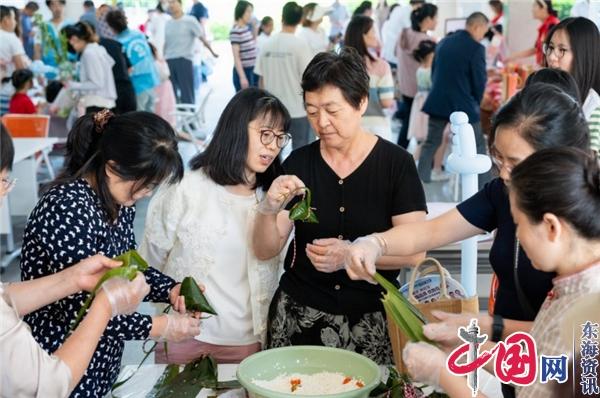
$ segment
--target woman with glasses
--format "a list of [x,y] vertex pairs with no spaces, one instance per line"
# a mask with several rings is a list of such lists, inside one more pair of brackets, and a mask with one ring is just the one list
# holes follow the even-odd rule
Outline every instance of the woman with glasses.
[[[267,348],[307,344],[342,348],[360,353],[383,365],[393,363],[385,317],[380,299],[382,289],[367,282],[350,280],[344,270],[345,255],[351,241],[359,236],[386,230],[394,226],[424,221],[426,207],[425,196],[411,155],[402,148],[370,133],[361,126],[361,117],[369,103],[369,76],[361,55],[351,47],[346,47],[339,53],[319,53],[309,64],[303,74],[301,83],[308,120],[320,139],[291,153],[283,165],[286,174],[274,181],[258,208],[259,213],[254,229],[253,248],[258,258],[274,257],[284,248],[294,228],[294,241],[289,246],[285,260],[285,270],[270,307]],[[303,187],[311,188],[313,207],[319,222],[315,224],[289,220],[290,200],[303,194]],[[425,253],[416,253],[410,256],[386,257],[381,260],[382,273],[390,280],[397,278],[400,267],[417,264]]]
[[581,17],[569,18],[562,21],[551,30],[544,45],[545,59],[547,66],[560,69],[571,74],[577,83],[580,95],[578,99],[582,104],[582,108],[589,125],[591,146],[595,151],[600,152],[600,50],[600,33],[597,27],[591,20]]
[[[487,232],[496,231],[489,258],[490,263],[498,279],[498,285],[493,315],[481,314],[450,315],[442,312],[434,315],[456,328],[426,328],[425,333],[431,339],[447,345],[458,344],[457,327],[468,324],[472,317],[478,317],[482,334],[488,334],[493,342],[504,339],[515,331],[529,331],[533,320],[551,288],[555,274],[536,270],[521,248],[515,234],[516,227],[511,215],[509,199],[506,188],[510,183],[511,172],[516,165],[533,153],[541,149],[570,146],[589,151],[588,127],[577,101],[557,87],[542,82],[527,86],[502,107],[494,117],[490,140],[493,159],[499,171],[499,177],[486,184],[481,191],[444,214],[428,221],[405,226],[398,226],[386,232],[357,239],[350,248],[347,269],[350,278],[371,280],[382,255],[409,255],[439,247]],[[504,397],[514,396],[514,388],[503,385]]]
[[210,354],[220,363],[238,363],[246,357],[260,350],[264,341],[268,306],[277,284],[279,267],[279,252],[262,259],[256,257],[250,245],[257,204],[281,169],[279,153],[291,138],[288,132],[291,121],[288,111],[276,97],[261,89],[249,88],[237,93],[224,109],[208,148],[190,161],[191,171],[187,172],[179,185],[160,190],[150,204],[146,221],[145,234],[140,251],[150,263],[176,279],[190,274],[205,284],[207,297],[218,314],[203,321],[202,333],[193,340],[179,344],[169,344],[168,353],[159,345],[156,352],[156,361],[160,363],[187,363],[204,354]]

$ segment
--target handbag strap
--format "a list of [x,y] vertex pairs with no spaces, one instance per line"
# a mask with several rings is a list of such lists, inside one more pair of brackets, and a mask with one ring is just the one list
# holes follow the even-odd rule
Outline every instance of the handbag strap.
[[[446,281],[447,270],[434,258],[428,257],[415,266],[413,270],[409,281],[408,292],[408,300],[414,304],[419,302],[414,296],[414,285],[418,275],[422,275],[434,272],[436,269],[440,276],[440,289],[441,293],[439,299],[451,299],[448,294],[447,290]],[[428,268],[421,274],[419,268],[423,265],[427,264],[430,263],[434,266]]]
[[514,261],[513,276],[519,302],[524,311],[526,316],[531,319],[535,318],[536,313],[533,309],[520,284],[518,272],[520,243],[519,240],[516,236],[515,239],[515,250]]

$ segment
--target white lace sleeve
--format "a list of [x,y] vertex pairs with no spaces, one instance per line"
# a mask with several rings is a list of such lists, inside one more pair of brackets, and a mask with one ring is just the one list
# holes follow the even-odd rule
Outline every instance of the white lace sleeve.
[[176,237],[177,227],[184,212],[184,203],[183,194],[179,185],[174,185],[161,188],[152,199],[148,208],[143,239],[139,248],[140,253],[148,262],[152,266],[162,271],[170,251],[173,247]]

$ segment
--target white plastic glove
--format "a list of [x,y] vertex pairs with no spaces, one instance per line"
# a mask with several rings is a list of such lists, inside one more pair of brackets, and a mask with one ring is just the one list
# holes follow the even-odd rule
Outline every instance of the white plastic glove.
[[277,214],[297,195],[302,195],[304,191],[299,188],[304,188],[304,184],[298,177],[291,175],[283,175],[276,178],[271,185],[268,191],[257,207],[257,211],[262,214],[269,215]]
[[434,310],[431,314],[441,322],[431,322],[423,326],[423,331],[426,337],[433,341],[439,343],[444,350],[449,352],[464,342],[458,336],[458,328],[465,327],[470,324],[471,319],[475,318],[479,318],[480,329],[485,333],[489,317],[480,317],[476,314],[471,313],[455,314]]
[[383,253],[383,247],[380,240],[378,240],[374,235],[369,235],[355,240],[346,251],[347,252],[346,265],[346,270],[349,277],[354,280],[365,280],[372,283],[375,283],[372,277],[376,271],[375,263]]
[[306,249],[307,256],[313,265],[318,271],[328,273],[335,272],[344,268],[347,255],[347,250],[351,242],[346,240],[342,240],[335,238],[330,238],[326,239],[320,239],[314,240],[312,244],[307,244]]
[[167,324],[164,331],[157,341],[181,342],[192,338],[200,334],[200,320],[189,316],[178,313],[170,313],[165,315],[167,318]]
[[434,346],[424,342],[413,343],[409,341],[405,346],[403,350],[403,360],[411,377],[415,381],[421,382],[433,387],[439,387],[440,375],[445,366],[446,360],[446,354]]
[[130,314],[134,312],[142,300],[150,291],[150,287],[146,282],[144,275],[138,272],[134,280],[130,282],[127,278],[113,277],[102,284],[101,288],[104,292],[111,306],[112,312],[112,316]]

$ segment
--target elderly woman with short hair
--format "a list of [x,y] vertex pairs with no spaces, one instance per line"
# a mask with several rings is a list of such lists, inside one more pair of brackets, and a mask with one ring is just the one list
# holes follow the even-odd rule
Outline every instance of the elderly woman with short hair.
[[[389,364],[393,362],[382,305],[380,288],[367,282],[350,280],[343,268],[349,242],[364,234],[383,231],[392,226],[424,220],[426,208],[425,196],[411,156],[403,149],[364,130],[361,126],[361,117],[368,105],[369,77],[361,58],[353,49],[347,48],[338,53],[320,53],[313,59],[304,72],[301,83],[309,121],[320,139],[291,153],[283,165],[286,174],[277,178],[258,207],[259,212],[254,229],[253,246],[257,258],[269,258],[281,251],[294,228],[294,240],[288,249],[285,261],[285,271],[270,306],[267,348],[308,344],[338,347],[358,352],[381,364]],[[289,221],[290,198],[302,194],[304,186],[310,188],[319,224]],[[395,281],[400,267],[417,263],[425,254],[404,257],[383,257],[377,265],[383,275],[391,281]]]

